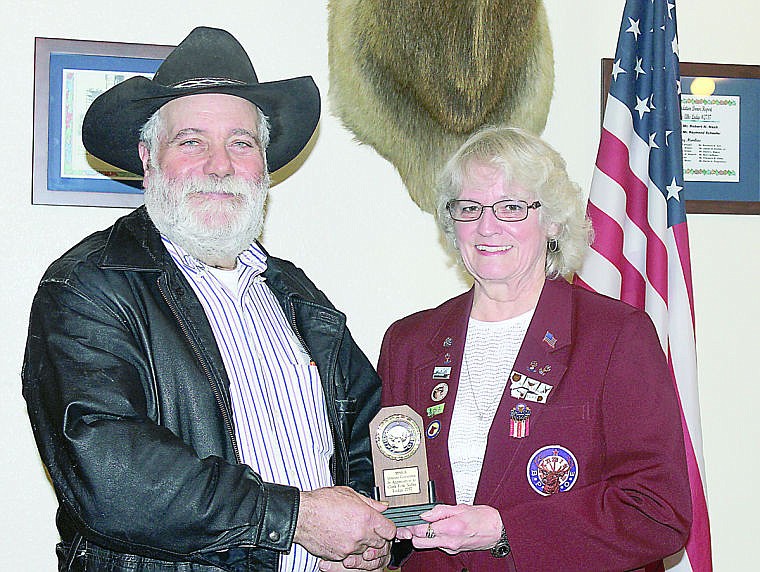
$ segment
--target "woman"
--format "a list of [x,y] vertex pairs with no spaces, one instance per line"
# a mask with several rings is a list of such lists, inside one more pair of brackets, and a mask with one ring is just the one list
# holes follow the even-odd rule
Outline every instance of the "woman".
[[385,334],[379,362],[384,406],[407,403],[425,419],[430,478],[435,481],[440,505],[421,516],[429,523],[400,529],[397,538],[411,540],[416,550],[403,565],[403,572],[464,570],[589,571],[637,569],[679,550],[685,543],[691,519],[690,495],[677,399],[658,337],[647,314],[623,303],[573,286],[567,280],[579,266],[591,236],[579,187],[568,180],[563,159],[540,139],[518,129],[490,127],[475,134],[455,153],[443,170],[438,189],[438,221],[474,282],[471,290],[435,308],[416,313],[393,324]]

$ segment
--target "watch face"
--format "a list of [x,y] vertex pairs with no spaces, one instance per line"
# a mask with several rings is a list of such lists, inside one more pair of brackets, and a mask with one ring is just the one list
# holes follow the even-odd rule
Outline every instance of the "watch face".
[[508,556],[511,550],[509,545],[497,545],[491,550],[492,555],[497,558],[502,558]]
[[495,545],[490,550],[491,555],[496,558],[503,558],[509,555],[511,551],[511,548],[506,535],[506,530],[503,526],[502,529],[501,536]]
[[496,558],[504,558],[505,556],[509,556],[509,546],[494,546],[493,551],[491,552],[494,556]]

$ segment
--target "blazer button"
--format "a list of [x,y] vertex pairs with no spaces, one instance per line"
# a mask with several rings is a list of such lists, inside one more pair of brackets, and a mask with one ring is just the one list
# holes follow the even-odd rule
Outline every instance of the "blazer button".
[[276,531],[271,531],[268,536],[271,541],[274,542],[278,542],[280,539],[280,533]]

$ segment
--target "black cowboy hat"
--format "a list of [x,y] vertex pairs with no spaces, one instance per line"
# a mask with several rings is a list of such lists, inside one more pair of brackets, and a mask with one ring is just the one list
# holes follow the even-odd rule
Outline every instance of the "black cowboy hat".
[[310,76],[260,83],[249,58],[240,43],[230,34],[224,30],[198,26],[167,56],[151,80],[142,76],[136,76],[119,83],[96,98],[88,109],[83,122],[82,135],[84,146],[91,154],[108,163],[137,174],[144,173],[138,151],[139,133],[142,126],[156,110],[173,99],[198,93],[217,93],[237,96],[252,102],[268,117],[270,125],[270,141],[267,151],[268,170],[272,172],[285,165],[297,155],[308,142],[317,124],[320,114],[320,98],[318,89]]

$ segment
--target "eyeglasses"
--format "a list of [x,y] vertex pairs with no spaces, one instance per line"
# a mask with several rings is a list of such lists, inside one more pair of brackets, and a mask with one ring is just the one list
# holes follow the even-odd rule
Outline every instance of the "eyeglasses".
[[445,205],[452,219],[459,222],[470,222],[477,221],[482,215],[483,209],[490,208],[497,219],[506,222],[518,222],[527,218],[530,209],[536,209],[542,205],[538,200],[530,204],[522,200],[506,200],[498,201],[491,205],[483,205],[476,201],[468,200],[462,200],[452,199]]

